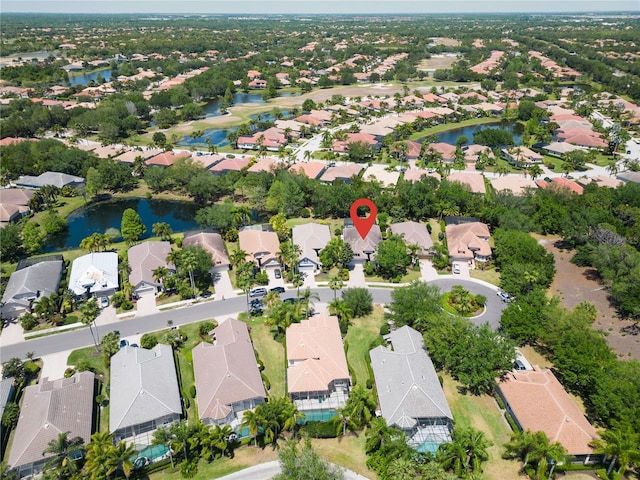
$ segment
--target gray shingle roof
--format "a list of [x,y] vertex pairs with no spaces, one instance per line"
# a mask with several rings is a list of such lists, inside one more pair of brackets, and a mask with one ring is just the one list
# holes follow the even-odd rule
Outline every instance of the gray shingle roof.
[[63,264],[62,260],[51,260],[49,261],[43,261],[16,271],[11,275],[2,298],[3,306],[3,313],[11,314],[11,312],[25,309],[30,306],[30,301],[43,297],[47,297],[52,293],[57,291],[63,268]]
[[24,465],[29,465],[52,455],[43,456],[43,452],[50,441],[56,439],[60,433],[69,432],[69,438],[80,437],[88,444],[92,429],[92,418],[94,399],[94,374],[90,372],[80,372],[71,377],[50,381],[43,379],[40,384],[26,387],[24,394],[24,398],[8,462],[11,468]]
[[127,346],[118,351],[111,359],[110,420],[110,431],[114,432],[119,429],[140,424],[169,415],[182,413],[180,397],[172,349],[168,345],[158,344],[151,350]]
[[76,186],[84,183],[85,179],[81,177],[74,176],[59,172],[53,172],[49,171],[43,173],[36,177],[26,175],[21,177],[16,181],[16,185],[23,186],[30,188],[39,188],[45,185],[53,185],[59,188],[61,188],[67,185]]
[[421,334],[407,325],[389,334],[393,350],[380,346],[370,351],[371,363],[375,378],[381,411],[388,424],[407,428],[410,419],[429,418],[447,418],[454,420],[440,384],[434,367],[424,347]]

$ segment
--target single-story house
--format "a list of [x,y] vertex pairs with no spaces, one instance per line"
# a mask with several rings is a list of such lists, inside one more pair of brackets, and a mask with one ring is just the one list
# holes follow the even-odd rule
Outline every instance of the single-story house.
[[436,178],[439,182],[441,179],[440,174],[431,170],[415,168],[410,168],[404,172],[404,180],[410,182],[414,183],[420,181],[424,177],[431,177]]
[[576,404],[562,386],[550,369],[542,370],[535,366],[533,370],[515,370],[507,374],[499,383],[497,390],[511,416],[520,430],[544,431],[551,442],[559,442],[566,449],[568,454],[574,457],[572,461],[586,464],[600,461],[601,457],[593,454],[593,448],[589,444],[600,437],[594,428],[589,422]]
[[81,188],[85,185],[85,180],[84,178],[57,172],[45,172],[36,177],[26,175],[21,177],[15,182],[16,186],[31,189],[38,189],[46,185],[52,185],[61,188],[68,186],[74,188]]
[[543,159],[542,155],[539,154],[524,146],[506,149],[501,149],[501,156],[507,160],[510,163],[517,166],[524,167],[534,164],[542,163]]
[[456,147],[457,146],[442,142],[437,142],[435,143],[431,143],[426,149],[426,153],[427,159],[431,155],[438,157],[443,161],[453,163],[456,158]]
[[181,420],[182,408],[172,347],[162,344],[158,344],[150,350],[139,347],[126,346],[111,357],[110,378],[110,399],[109,430],[113,435],[116,443],[123,440],[138,445],[150,445],[154,430]]
[[197,233],[185,234],[182,245],[183,247],[198,246],[210,253],[212,257],[212,267],[210,271],[214,273],[231,269],[229,259],[226,250],[224,242],[220,234],[209,232],[201,232]]
[[331,234],[329,226],[317,223],[306,223],[308,224],[297,225],[292,228],[292,240],[294,244],[301,248],[301,252],[298,264],[298,270],[301,272],[315,273],[321,269],[322,265],[319,259],[319,252],[328,244],[331,239]]
[[346,183],[350,183],[353,176],[357,177],[364,168],[363,165],[352,163],[348,163],[346,164],[333,166],[326,169],[320,178],[320,181],[327,184],[331,184],[338,180],[340,180]]
[[280,249],[280,243],[277,234],[273,232],[251,229],[244,229],[238,233],[239,241],[239,248],[247,253],[247,260],[251,261],[255,261],[259,268],[273,268],[282,267],[276,255]]
[[311,179],[318,179],[324,171],[327,166],[325,162],[304,162],[302,163],[297,163],[291,166],[288,170],[293,173],[306,176]]
[[382,236],[380,228],[378,224],[374,224],[364,239],[361,237],[359,232],[353,225],[347,226],[343,229],[343,238],[345,242],[351,246],[354,256],[353,261],[360,263],[373,260],[374,259],[378,244],[382,241]]
[[245,156],[240,157],[226,158],[209,168],[209,171],[215,174],[224,174],[230,171],[240,171],[248,167],[254,157]]
[[180,158],[187,158],[192,156],[189,152],[184,152],[176,153],[173,151],[165,151],[145,160],[145,164],[150,167],[153,166],[168,167],[172,165]]
[[423,257],[429,256],[433,247],[433,241],[425,225],[414,221],[408,221],[391,224],[389,228],[392,234],[401,235],[408,245],[414,244],[419,246],[418,256]]
[[373,164],[364,171],[362,177],[366,181],[376,181],[380,183],[383,188],[394,187],[397,183],[400,176],[400,172],[396,170],[388,170],[386,165]]
[[379,346],[369,351],[371,366],[374,374],[381,413],[388,425],[403,430],[408,444],[420,452],[429,452],[435,455],[439,445],[451,441],[451,434],[453,427],[453,416],[438,378],[436,371],[425,347],[420,333],[408,326],[404,326],[385,336],[389,347]]
[[548,154],[553,155],[559,157],[563,157],[566,153],[577,150],[581,151],[585,151],[587,150],[583,147],[565,142],[552,142],[548,144],[541,147],[541,149],[546,151]]
[[520,196],[525,194],[532,189],[537,189],[538,187],[535,181],[529,178],[510,176],[491,178],[490,182],[495,191],[500,192],[507,191],[511,191],[513,195]]
[[0,190],[0,228],[29,214],[30,210],[29,203],[35,192],[31,190],[15,188],[4,188]]
[[128,249],[128,259],[130,268],[129,281],[133,287],[135,295],[139,295],[150,290],[157,294],[163,287],[161,281],[154,278],[153,271],[159,267],[164,267],[171,271],[175,271],[175,266],[167,261],[167,257],[171,249],[171,244],[167,241],[155,241],[151,242],[143,242]]
[[283,130],[273,127],[263,131],[257,132],[250,136],[242,136],[238,138],[237,143],[239,149],[258,149],[263,146],[270,151],[278,151],[280,147],[286,146],[288,142]]
[[332,145],[332,151],[338,153],[345,153],[349,151],[349,145],[356,143],[362,143],[368,146],[374,150],[378,150],[380,146],[380,143],[375,135],[367,133],[359,132],[361,133],[351,133],[347,134],[347,139],[343,141],[339,140],[335,140]]
[[[4,413],[5,408],[7,404],[14,401],[16,391],[15,378],[13,377],[9,377],[0,379],[0,420]],[[3,438],[3,431],[4,427],[0,421],[0,438]]]
[[445,230],[450,259],[453,261],[466,261],[470,262],[474,261],[485,262],[489,260],[492,254],[489,242],[490,233],[487,225],[480,222],[468,222],[455,225],[447,225]]
[[583,186],[572,180],[568,179],[564,177],[553,177],[550,182],[544,180],[540,180],[536,181],[536,185],[540,188],[547,189],[547,188],[558,189],[563,189],[567,190],[571,193],[574,193],[578,195],[582,195],[584,191]]
[[69,288],[78,296],[89,296],[102,297],[112,295],[118,288],[118,256],[116,252],[93,252],[75,259],[72,264],[69,282]]
[[231,425],[239,434],[244,411],[252,409],[265,402],[266,393],[247,326],[244,322],[229,317],[209,333],[214,343],[200,342],[192,351],[199,416],[200,420],[208,424]]
[[7,462],[10,468],[17,470],[21,477],[39,474],[47,462],[51,460],[53,453],[43,453],[50,441],[56,440],[61,433],[69,432],[68,438],[81,437],[85,444],[89,442],[92,431],[93,421],[94,391],[95,378],[92,372],[79,372],[71,377],[50,381],[46,377],[37,385],[27,386],[24,391],[24,397],[11,449]]
[[287,381],[288,394],[299,410],[305,413],[307,420],[326,419],[327,410],[333,410],[343,407],[346,403],[351,382],[338,321],[336,317],[323,312],[318,315],[289,326],[286,331]]
[[486,189],[484,180],[484,176],[478,173],[458,171],[454,171],[447,178],[448,181],[453,182],[457,182],[462,184],[468,186],[472,193],[486,194]]
[[37,303],[38,299],[49,296],[53,293],[57,293],[64,266],[62,259],[54,259],[48,258],[33,264],[19,262],[17,269],[12,274],[6,286],[2,299],[2,318],[13,319],[30,310],[33,303]]

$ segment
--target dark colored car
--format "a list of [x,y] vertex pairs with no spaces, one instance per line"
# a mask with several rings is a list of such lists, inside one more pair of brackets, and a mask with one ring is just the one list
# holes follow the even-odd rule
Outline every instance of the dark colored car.
[[121,349],[127,346],[129,346],[129,342],[125,339],[121,339],[123,340],[120,340],[119,347]]
[[276,287],[274,287],[270,289],[271,292],[275,292],[280,293],[280,294],[285,292],[285,288],[280,286]]
[[279,269],[275,269],[274,274],[276,279],[281,279],[282,277],[281,270]]

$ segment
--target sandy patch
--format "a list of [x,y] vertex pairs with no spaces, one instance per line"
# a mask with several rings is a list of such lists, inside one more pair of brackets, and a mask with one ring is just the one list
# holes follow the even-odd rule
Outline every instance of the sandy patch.
[[417,66],[417,70],[426,71],[430,71],[438,69],[443,69],[451,67],[458,59],[457,55],[446,54],[448,55],[435,55],[428,59],[421,60]]
[[622,359],[633,358],[640,361],[640,336],[626,334],[622,329],[633,324],[632,320],[625,320],[620,318],[608,299],[608,290],[598,277],[595,269],[584,267],[579,267],[570,262],[575,251],[562,249],[558,238],[548,238],[536,236],[544,246],[546,250],[554,255],[557,272],[550,288],[551,293],[560,297],[564,307],[571,309],[581,302],[586,301],[593,303],[598,311],[598,316],[593,325],[594,329],[602,330],[607,333],[607,342],[614,352]]

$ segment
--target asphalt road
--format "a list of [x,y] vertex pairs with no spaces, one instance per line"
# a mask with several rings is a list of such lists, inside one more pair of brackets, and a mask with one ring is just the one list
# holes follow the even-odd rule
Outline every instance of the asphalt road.
[[[160,330],[167,328],[169,319],[177,326],[214,318],[223,319],[246,310],[246,297],[241,296],[221,301],[207,301],[149,315],[107,324],[100,327],[100,335],[116,329],[124,337]],[[36,357],[91,346],[92,340],[89,329],[84,328],[33,339],[12,345],[2,346],[0,356],[2,362],[14,357],[25,358],[28,352],[34,352]],[[474,294],[481,294],[487,297],[487,310],[473,321],[477,324],[488,322],[492,328],[498,328],[502,309],[506,306],[497,297],[495,290],[484,285],[458,278],[436,279],[430,283],[438,285],[443,291],[448,290],[454,285],[462,285]],[[386,288],[369,288],[375,304],[386,304],[390,302],[392,289]],[[321,303],[329,303],[333,298],[334,292],[328,288],[318,288],[311,291],[318,293]],[[295,290],[290,290],[283,294],[283,298],[295,297]]]
[[[250,467],[235,473],[230,474],[220,478],[219,480],[266,480],[270,479],[281,472],[279,461],[272,461]],[[344,467],[340,467],[343,471],[345,480],[366,480],[369,479],[350,470],[344,469]]]

